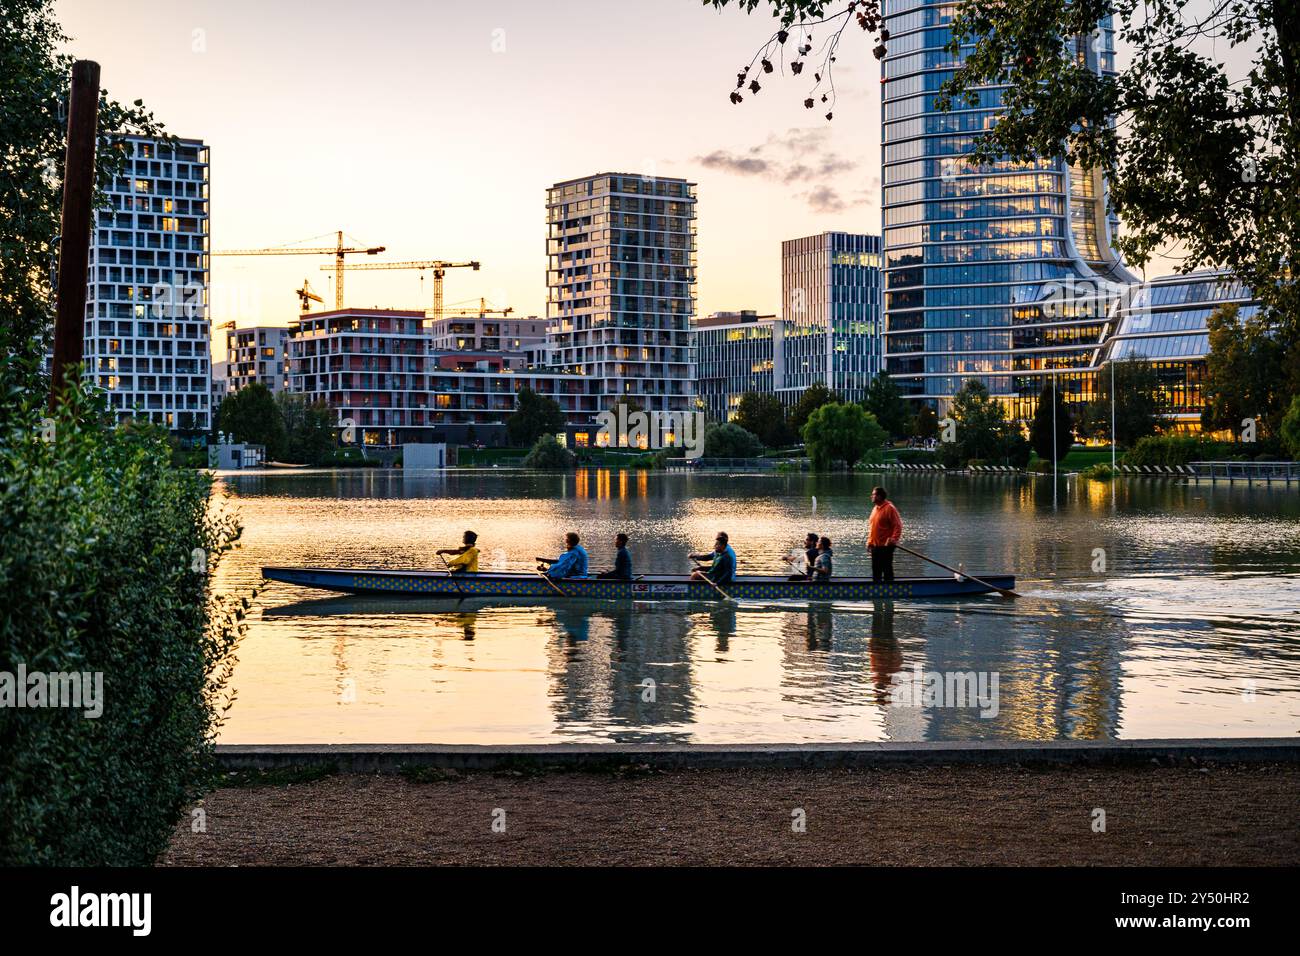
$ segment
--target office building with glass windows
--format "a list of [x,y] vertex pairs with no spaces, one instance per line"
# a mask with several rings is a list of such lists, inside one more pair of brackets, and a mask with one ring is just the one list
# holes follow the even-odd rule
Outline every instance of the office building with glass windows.
[[645,411],[683,412],[695,410],[695,365],[690,323],[695,312],[695,185],[685,180],[620,173],[603,173],[555,184],[547,190],[548,344],[551,361],[564,370],[593,378],[603,409],[628,399]]
[[881,237],[873,235],[828,232],[782,242],[782,272],[783,320],[776,339],[779,356],[776,389],[784,404],[793,405],[810,385],[821,382],[846,401],[861,401],[881,364]]
[[1149,281],[1118,305],[1113,317],[1114,330],[1103,350],[1099,375],[1108,374],[1109,362],[1142,359],[1150,360],[1160,385],[1160,401],[1167,419],[1179,430],[1199,431],[1200,412],[1204,405],[1203,389],[1209,345],[1207,326],[1210,315],[1224,305],[1237,305],[1239,323],[1257,315],[1259,307],[1249,286],[1221,271],[1202,271]]
[[[883,66],[883,231],[885,286],[885,366],[906,396],[932,405],[942,414],[966,379],[979,378],[1018,420],[1029,419],[1043,384],[1053,375],[1070,403],[1089,402],[1110,311],[1136,282],[1111,249],[1118,222],[1107,213],[1106,183],[1099,173],[1074,167],[1056,157],[1027,162],[1002,160],[974,167],[964,161],[977,135],[997,121],[1003,88],[980,88],[975,103],[941,113],[935,106],[935,94],[962,61],[946,50],[957,5],[943,0],[884,0],[885,25],[890,34]],[[1103,74],[1114,71],[1113,34],[1108,16],[1095,35],[1070,41],[1078,61]]]
[[207,430],[211,425],[210,320],[208,310],[209,211],[208,206],[208,147],[196,138],[162,142],[142,136],[113,137],[112,145],[125,151],[126,165],[112,181],[102,184],[108,203],[96,212],[90,247],[83,352],[87,378],[102,390],[110,410],[121,420],[144,418],[172,429]]
[[751,309],[737,312],[717,312],[698,320],[695,326],[696,386],[698,399],[710,421],[725,422],[733,419],[740,401],[745,393],[773,394],[775,390],[775,359],[774,338],[779,338],[780,320],[774,315],[760,315]]

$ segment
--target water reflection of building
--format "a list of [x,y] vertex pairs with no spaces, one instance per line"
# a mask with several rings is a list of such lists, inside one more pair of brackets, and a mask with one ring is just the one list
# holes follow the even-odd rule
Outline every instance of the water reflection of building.
[[[1010,611],[983,609],[972,612],[927,611],[923,614],[925,643],[919,655],[907,654],[895,681],[912,679],[918,660],[923,674],[998,674],[996,716],[983,717],[979,706],[891,707],[886,722],[894,739],[899,739],[898,718],[905,718],[914,731],[919,717],[920,734],[909,739],[951,740],[962,739],[1097,739],[1117,736],[1118,724],[1124,626],[1102,607],[1078,602],[1056,614],[1049,610],[1034,614],[1029,625],[1020,628],[1010,620]],[[1071,620],[1082,615],[1086,621]]]
[[612,738],[622,741],[669,742],[688,739],[695,714],[691,659],[687,640],[692,626],[690,617],[673,611],[629,606],[604,610],[578,604],[554,609],[555,629],[568,640],[551,640],[547,650],[551,708],[560,734],[586,734],[592,726],[614,727]]

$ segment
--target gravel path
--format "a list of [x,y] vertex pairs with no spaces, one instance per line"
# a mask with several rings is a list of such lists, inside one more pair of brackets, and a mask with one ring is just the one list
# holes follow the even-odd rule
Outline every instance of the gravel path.
[[[457,864],[627,865],[724,864],[1025,865],[1029,864],[1274,865],[1300,863],[1300,766],[1287,766],[1086,768],[931,767],[864,770],[700,770],[544,773],[447,772],[426,783],[395,775],[339,774],[304,783],[218,788],[203,801],[207,831],[193,834],[187,819],[160,862],[171,865],[357,864],[362,865]],[[1105,811],[1105,832],[1093,832],[1094,809]],[[806,832],[793,832],[795,810],[803,810]]]

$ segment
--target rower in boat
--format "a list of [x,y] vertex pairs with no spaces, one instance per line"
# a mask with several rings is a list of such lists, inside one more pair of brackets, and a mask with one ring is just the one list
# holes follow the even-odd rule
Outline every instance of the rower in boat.
[[830,581],[833,573],[833,564],[832,541],[824,536],[819,539],[817,552],[809,580],[815,583],[825,583]]
[[711,562],[708,568],[696,568],[691,574],[691,580],[702,580],[707,579],[718,585],[730,583],[735,576],[737,565],[736,553],[730,545],[727,532],[719,532],[715,540],[714,551],[707,554],[690,554],[692,560],[702,562],[707,560]]
[[873,583],[893,583],[895,579],[893,565],[894,552],[901,538],[903,526],[898,510],[888,499],[887,491],[878,485],[872,490],[873,509],[869,517],[869,529],[867,548],[871,555]]
[[[820,536],[815,533],[808,533],[803,544],[803,559],[800,573],[794,573],[790,575],[789,580],[793,581],[810,580],[813,576],[813,571],[818,553],[818,547]],[[783,558],[791,565],[792,572],[795,568],[797,559],[787,555]]]
[[631,555],[628,547],[629,537],[626,533],[620,532],[615,536],[614,542],[616,549],[615,567],[611,570],[598,573],[597,577],[601,579],[631,580],[633,576]]
[[547,565],[547,568],[538,567],[548,578],[557,579],[573,577],[586,577],[588,573],[588,553],[581,547],[579,534],[570,532],[565,535],[566,550],[556,559],[540,557],[536,559],[541,565]]
[[476,546],[477,536],[475,532],[468,530],[463,534],[463,545],[456,549],[440,549],[435,553],[440,556],[453,555],[445,563],[452,574],[478,573],[479,550]]

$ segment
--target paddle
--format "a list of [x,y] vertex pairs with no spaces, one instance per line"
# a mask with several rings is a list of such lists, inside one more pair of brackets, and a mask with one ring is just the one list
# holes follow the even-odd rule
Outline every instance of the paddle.
[[[734,601],[734,599],[728,594],[717,584],[705,574],[701,574],[701,578],[706,582],[727,601]],[[698,566],[695,570],[704,571],[704,566]]]
[[534,570],[555,592],[564,597],[568,597],[568,594],[562,589],[539,568]]
[[918,552],[912,550],[898,543],[898,549],[951,572],[961,577],[968,578],[1006,597],[1021,597],[1015,590],[999,588],[973,575],[949,566]]
[[462,599],[466,596],[460,584],[456,579],[456,575],[452,572],[451,568],[444,555],[439,552],[439,556],[447,570],[447,574],[452,580],[458,593]]

